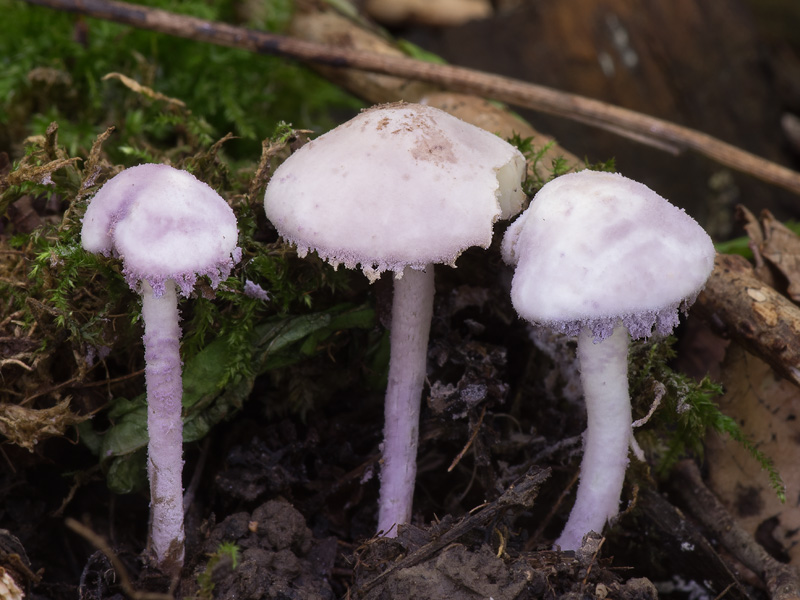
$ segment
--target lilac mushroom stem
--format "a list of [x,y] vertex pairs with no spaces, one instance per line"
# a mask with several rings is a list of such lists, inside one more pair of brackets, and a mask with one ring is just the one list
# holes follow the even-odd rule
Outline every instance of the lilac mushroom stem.
[[619,322],[610,336],[597,342],[590,328],[582,329],[578,339],[578,353],[587,414],[587,428],[584,438],[584,452],[576,501],[564,530],[555,543],[564,550],[575,550],[580,548],[583,536],[589,531],[602,532],[607,521],[617,515],[628,459],[628,454],[632,433],[632,420],[628,384],[628,352],[630,336],[626,327]]
[[184,523],[182,475],[183,464],[182,451],[182,390],[179,313],[177,303],[177,289],[173,280],[167,280],[161,294],[157,295],[146,281],[141,282],[142,314],[144,325],[144,343],[146,387],[148,402],[148,460],[147,464],[151,498],[151,543],[157,562],[167,572],[179,570],[184,558]]
[[395,279],[390,344],[390,364],[385,403],[385,420],[378,523],[378,529],[391,538],[397,535],[396,525],[410,522],[415,478],[421,398],[426,372],[427,347],[433,310],[434,286],[434,267],[430,263],[425,270],[405,269],[402,278]]

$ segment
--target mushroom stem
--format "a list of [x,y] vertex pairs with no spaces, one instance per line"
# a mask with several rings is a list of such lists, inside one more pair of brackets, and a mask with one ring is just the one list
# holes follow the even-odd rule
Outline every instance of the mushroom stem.
[[151,524],[150,539],[157,563],[165,573],[177,575],[183,565],[184,553],[184,515],[182,499],[182,391],[181,362],[179,348],[181,334],[175,281],[168,280],[162,293],[157,296],[150,284],[145,281],[141,281],[142,313],[145,329],[144,337],[145,370],[148,412],[148,470],[151,498]]
[[433,309],[434,287],[434,268],[430,263],[425,270],[405,269],[401,278],[395,280],[392,314],[389,376],[385,400],[385,421],[378,524],[378,529],[390,538],[397,535],[396,525],[410,522],[415,479],[421,397],[426,371],[427,348]]
[[618,514],[620,497],[628,461],[628,450],[632,433],[632,422],[627,373],[630,336],[626,328],[619,322],[609,337],[600,342],[595,342],[593,332],[588,328],[582,329],[578,341],[578,353],[587,414],[587,428],[584,439],[584,453],[576,500],[564,530],[555,543],[563,550],[576,550],[580,548],[583,536],[591,530],[600,533],[608,520]]

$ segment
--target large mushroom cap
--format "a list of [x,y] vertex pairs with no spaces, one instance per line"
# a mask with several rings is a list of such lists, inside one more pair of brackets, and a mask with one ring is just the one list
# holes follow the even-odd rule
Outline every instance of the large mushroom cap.
[[266,214],[283,237],[296,245],[301,256],[311,249],[334,264],[343,263],[351,269],[360,263],[366,274],[374,276],[384,270],[402,271],[406,266],[422,268],[429,263],[453,263],[463,250],[474,245],[486,247],[491,243],[493,222],[520,212],[524,196],[521,185],[525,172],[525,159],[518,150],[498,137],[435,108],[416,104],[397,103],[372,108],[302,147],[276,170],[265,193]]
[[242,251],[236,246],[238,235],[235,215],[226,202],[211,188],[188,173],[166,165],[146,164],[127,169],[106,182],[90,203],[83,220],[82,235],[83,248],[91,252],[119,256],[123,262],[125,276],[133,289],[142,280],[148,281],[158,296],[163,291],[164,281],[175,280],[184,295],[189,295],[198,275],[208,275],[214,286],[229,274],[234,262],[239,260]]
[[591,328],[598,340],[609,335],[615,323],[622,320],[634,338],[650,336],[654,326],[660,334],[667,334],[677,322],[679,307],[691,305],[713,269],[715,252],[711,239],[690,216],[642,184],[617,174],[587,171],[562,176],[546,184],[538,193],[525,213],[510,226],[503,241],[503,254],[506,262],[517,264],[512,286],[512,301],[519,315],[529,321],[559,329],[573,335],[586,326]]

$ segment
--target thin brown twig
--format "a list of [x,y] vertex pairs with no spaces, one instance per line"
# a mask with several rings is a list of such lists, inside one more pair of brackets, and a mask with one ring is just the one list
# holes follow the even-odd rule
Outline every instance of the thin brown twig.
[[734,583],[730,583],[723,591],[714,598],[714,600],[720,600],[725,596],[727,595],[729,591],[733,589],[736,585]]
[[144,369],[140,369],[127,374],[113,378],[100,380],[92,382],[82,383],[74,387],[81,389],[96,387],[118,383],[130,379],[138,377],[144,374]]
[[493,502],[482,505],[481,509],[471,513],[462,519],[442,534],[395,562],[384,571],[371,580],[361,586],[360,593],[365,594],[382,582],[391,577],[396,571],[417,565],[450,546],[465,534],[475,529],[484,527],[508,509],[517,506],[531,507],[538,493],[539,486],[549,477],[550,470],[533,467],[524,477],[504,491],[502,495]]
[[[74,377],[44,389],[40,389],[33,394],[26,397],[19,404],[24,407],[29,404],[35,399],[48,394],[70,387],[78,389],[82,389],[114,384],[129,379],[137,377],[145,373],[143,368],[134,372],[114,378],[85,383],[79,383],[79,377]],[[93,414],[99,411],[95,410]]]
[[596,562],[601,549],[605,542],[607,538],[606,537],[602,537],[599,542],[593,553],[591,558],[590,563],[587,568],[585,576],[582,582],[582,587],[585,588],[588,582],[589,577],[592,570]]
[[448,467],[447,472],[451,472],[458,464],[472,445],[480,430],[486,411],[486,406],[484,406],[477,423],[473,429],[473,431],[468,441],[452,462],[450,466]]
[[93,546],[100,551],[108,558],[112,565],[116,574],[119,578],[121,587],[126,596],[135,600],[174,600],[173,596],[168,594],[138,591],[134,588],[126,569],[123,563],[109,545],[105,539],[81,523],[72,518],[68,518],[64,521],[67,527],[85,539]]
[[281,56],[333,67],[350,68],[435,83],[454,91],[470,93],[581,122],[674,152],[691,150],[725,165],[796,193],[800,194],[800,173],[743,150],[704,133],[660,119],[585,97],[510,78],[461,67],[431,63],[414,59],[353,50],[235,26],[173,13],[159,9],[109,0],[25,0],[30,3],[134,26],[140,28],[203,42]]
[[544,531],[550,523],[578,481],[581,472],[577,470],[571,479],[548,512],[548,513],[540,522],[533,534],[530,536],[523,549],[526,552],[533,550],[539,540],[543,537]]

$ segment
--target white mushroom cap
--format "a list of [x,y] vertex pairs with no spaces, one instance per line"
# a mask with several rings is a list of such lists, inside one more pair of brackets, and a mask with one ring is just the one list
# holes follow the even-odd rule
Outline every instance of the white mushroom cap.
[[669,333],[678,322],[678,308],[691,305],[713,269],[715,251],[709,235],[684,211],[673,205],[644,185],[617,174],[589,171],[563,175],[548,183],[537,193],[526,212],[509,227],[503,241],[503,255],[506,262],[517,265],[512,284],[512,302],[520,316],[531,322],[562,330],[572,336],[588,326],[598,340],[606,337],[620,319],[634,338],[649,336],[654,328],[662,335]]
[[491,245],[493,223],[500,218],[507,218],[519,212],[525,197],[520,185],[525,176],[525,160],[519,151],[498,137],[430,106],[400,103],[374,107],[302,147],[276,170],[265,193],[265,212],[282,237],[297,245],[300,256],[313,249],[324,259],[353,269],[358,263],[371,279],[386,269],[401,273],[406,266],[420,269],[430,262],[452,264],[467,247]]
[[130,286],[135,289],[140,280],[148,281],[158,297],[163,291],[165,281],[172,279],[178,284],[183,295],[189,295],[199,275],[207,275],[213,286],[229,275],[232,266],[241,258],[241,250],[236,246],[238,235],[235,215],[230,207],[213,189],[189,173],[166,165],[145,164],[127,169],[106,182],[90,203],[83,219],[82,244],[87,251],[120,257],[123,262],[123,271]]

